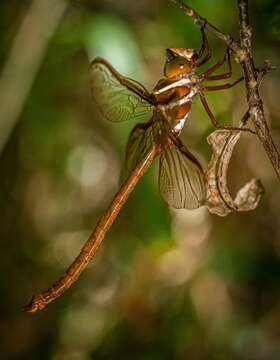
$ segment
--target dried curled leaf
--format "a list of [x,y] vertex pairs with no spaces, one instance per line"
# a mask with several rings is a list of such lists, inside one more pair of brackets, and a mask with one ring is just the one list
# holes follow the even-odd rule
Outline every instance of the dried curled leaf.
[[217,130],[209,135],[207,139],[208,143],[213,147],[213,153],[205,174],[206,177],[207,193],[206,205],[210,212],[214,213],[220,216],[225,216],[234,211],[249,211],[255,209],[259,202],[261,195],[264,191],[262,184],[259,180],[253,179],[244,185],[238,192],[234,200],[232,198],[227,187],[227,171],[234,147],[240,138],[241,131]]

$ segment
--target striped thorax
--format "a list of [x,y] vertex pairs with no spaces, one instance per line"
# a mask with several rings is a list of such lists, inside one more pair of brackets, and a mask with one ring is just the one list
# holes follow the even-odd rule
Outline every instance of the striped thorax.
[[197,93],[197,89],[195,85],[197,81],[197,78],[194,74],[196,68],[197,54],[193,49],[171,48],[166,50],[167,59],[165,64],[164,71],[165,78],[159,81],[153,90],[153,94],[156,100],[156,106],[162,113],[172,131],[177,134],[181,132],[184,127],[190,113],[192,103],[193,99]]

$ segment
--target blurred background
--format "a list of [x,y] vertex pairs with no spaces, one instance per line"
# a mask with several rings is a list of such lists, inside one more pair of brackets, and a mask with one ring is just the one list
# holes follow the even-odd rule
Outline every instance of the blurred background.
[[[54,360],[125,359],[149,360],[186,359],[280,359],[280,199],[279,182],[258,139],[251,135],[244,135],[236,147],[228,178],[233,195],[251,177],[260,178],[265,188],[265,193],[257,209],[248,213],[236,213],[223,218],[212,215],[204,208],[193,211],[169,209],[158,195],[156,163],[144,177],[129,199],[93,261],[75,285],[65,295],[34,316],[21,311],[32,295],[48,288],[73,260],[124,179],[124,159],[125,145],[134,122],[114,124],[102,120],[90,96],[89,63],[96,56],[103,56],[122,73],[141,82],[150,90],[162,76],[165,47],[200,47],[200,30],[168,0],[115,1],[73,0],[35,0],[31,1],[1,0],[0,5],[0,184],[0,310],[0,353],[2,359],[50,359]],[[280,9],[278,0],[257,0],[251,3],[254,53],[257,65],[269,58],[279,69]],[[191,0],[187,2],[224,31],[238,36],[237,8],[235,0]],[[237,123],[246,109],[244,86],[240,85],[230,90],[207,95],[211,109],[223,123]],[[200,103],[195,101],[189,123],[182,136],[184,142],[208,162],[212,153],[205,138],[214,130]],[[268,74],[261,88],[267,115],[275,142],[280,146],[279,103],[279,70]],[[223,57],[225,45],[208,33],[213,53],[212,64]],[[240,67],[234,63],[234,78],[240,77]]]

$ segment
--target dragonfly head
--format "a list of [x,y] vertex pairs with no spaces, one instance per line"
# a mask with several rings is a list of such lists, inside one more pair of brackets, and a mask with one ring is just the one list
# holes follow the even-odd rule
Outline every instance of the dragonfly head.
[[164,74],[167,78],[171,78],[191,74],[195,69],[197,65],[198,56],[197,52],[193,49],[185,48],[168,48],[166,51],[166,61],[164,69]]

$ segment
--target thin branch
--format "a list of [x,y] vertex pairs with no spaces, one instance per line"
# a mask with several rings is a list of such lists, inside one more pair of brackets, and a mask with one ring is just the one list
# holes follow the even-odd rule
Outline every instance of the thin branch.
[[257,73],[260,74],[258,80],[258,86],[260,86],[264,78],[268,73],[277,69],[276,66],[272,65],[270,61],[269,60],[265,60],[263,64],[260,66],[256,68]]
[[220,39],[226,43],[230,49],[236,53],[240,52],[242,50],[240,44],[229,35],[224,33],[212,24],[205,18],[204,18],[197,13],[194,9],[187,5],[181,0],[169,0],[179,6],[182,11],[188,16],[192,18],[195,24],[201,27],[203,27],[214,34]]
[[256,70],[253,59],[251,47],[251,39],[252,33],[249,21],[248,0],[238,0],[240,29],[240,42],[235,40],[229,35],[224,33],[201,16],[193,9],[187,5],[181,0],[170,0],[181,8],[187,16],[191,17],[196,25],[204,27],[226,43],[230,49],[234,52],[235,58],[241,65],[243,70],[247,95],[247,100],[249,107],[250,115],[258,136],[270,160],[278,178],[280,179],[280,155],[273,140],[264,114],[263,103],[259,93],[258,73]]
[[251,43],[252,31],[250,26],[249,25],[249,16],[248,5],[248,1],[244,0],[238,0],[239,9],[240,29],[240,34],[241,46],[247,50],[247,51],[251,51]]
[[248,10],[248,0],[238,0],[240,29],[241,27],[240,35],[240,39],[245,55],[240,61],[244,73],[246,90],[247,90],[247,100],[250,111],[250,115],[255,127],[258,136],[266,152],[280,181],[280,154],[274,143],[265,117],[262,100],[259,91],[258,77],[253,58],[251,48],[251,40],[252,32],[250,28]]

